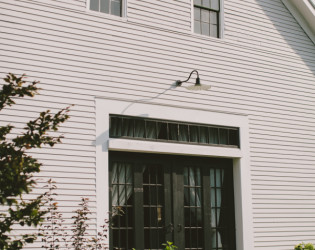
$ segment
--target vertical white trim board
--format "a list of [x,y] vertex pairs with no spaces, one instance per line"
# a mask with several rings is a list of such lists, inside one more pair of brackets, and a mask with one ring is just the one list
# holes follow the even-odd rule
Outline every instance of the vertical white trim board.
[[237,250],[253,250],[253,233],[251,188],[249,162],[249,145],[248,116],[239,114],[231,114],[206,110],[192,109],[188,107],[163,106],[152,103],[127,100],[96,98],[96,173],[97,207],[97,222],[99,227],[104,221],[109,212],[108,168],[108,153],[110,149],[126,151],[159,153],[163,152],[163,143],[149,142],[135,143],[135,144],[122,140],[114,140],[109,138],[109,114],[117,114],[160,119],[188,122],[196,122],[206,124],[211,124],[221,126],[230,126],[239,127],[241,148],[233,150],[222,147],[187,145],[180,147],[173,147],[171,154],[183,154],[187,155],[190,150],[193,154],[212,157],[224,157],[233,158],[234,185],[235,205],[236,231],[236,240]]

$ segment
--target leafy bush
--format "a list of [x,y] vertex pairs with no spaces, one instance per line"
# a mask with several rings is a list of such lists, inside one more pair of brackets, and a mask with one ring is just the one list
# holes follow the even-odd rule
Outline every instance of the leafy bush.
[[109,221],[105,221],[101,228],[96,236],[92,235],[89,235],[87,231],[89,227],[88,222],[90,219],[90,211],[88,205],[89,200],[86,198],[81,198],[81,202],[78,209],[75,211],[75,215],[72,217],[73,221],[70,227],[66,226],[65,221],[62,215],[59,211],[58,203],[56,201],[57,194],[54,191],[56,187],[53,181],[50,179],[47,186],[49,190],[43,197],[46,207],[42,208],[46,214],[46,220],[42,222],[39,230],[39,234],[43,243],[42,248],[48,249],[50,250],[67,248],[69,249],[80,250],[109,249],[106,241],[108,229]]
[[314,245],[311,243],[303,244],[305,243],[301,243],[297,245],[296,245],[294,249],[295,250],[314,250]]
[[[40,148],[45,145],[53,146],[61,140],[62,136],[56,137],[47,135],[49,131],[57,131],[60,125],[66,121],[69,117],[68,115],[69,107],[53,114],[48,110],[40,113],[38,118],[27,123],[22,134],[16,136],[12,139],[12,129],[15,129],[13,125],[0,126],[0,206],[7,207],[7,211],[0,213],[0,249],[15,250],[20,249],[28,243],[32,243],[36,238],[36,234],[23,233],[13,237],[14,225],[26,226],[30,227],[32,226],[36,227],[43,219],[45,212],[40,210],[42,203],[43,194],[38,196],[32,200],[23,199],[25,194],[30,193],[36,182],[32,176],[40,171],[41,164],[34,158],[28,154],[28,150],[35,148]],[[8,74],[4,79],[4,83],[0,92],[0,111],[7,107],[14,105],[16,97],[32,97],[37,94],[38,89],[37,86],[38,82],[34,81],[28,85],[25,79],[25,75],[18,77],[13,74]]]

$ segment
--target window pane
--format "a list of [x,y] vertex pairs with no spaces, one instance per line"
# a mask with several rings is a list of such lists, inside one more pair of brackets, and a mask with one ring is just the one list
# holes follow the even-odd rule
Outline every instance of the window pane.
[[190,132],[190,141],[193,142],[198,142],[199,140],[199,133],[198,126],[189,126]]
[[201,26],[200,28],[201,24],[199,21],[194,21],[194,32],[198,34],[201,34]]
[[217,128],[211,128],[210,126],[209,131],[209,143],[212,144],[219,144],[219,129]]
[[145,134],[145,121],[143,120],[135,120],[135,135],[133,136],[140,138],[144,138]]
[[181,125],[180,123],[179,128],[179,141],[183,141],[187,142],[188,140],[188,125]]
[[200,142],[203,143],[209,143],[208,136],[208,127],[200,127]]
[[217,22],[217,18],[218,14],[216,12],[212,11],[210,11],[210,22],[211,24],[215,24],[219,23]]
[[123,136],[133,137],[134,133],[133,135],[134,127],[134,121],[135,120],[126,118],[124,119],[123,120]]
[[111,14],[118,16],[121,16],[121,0],[111,0]]
[[208,23],[202,23],[202,32],[200,32],[204,35],[205,35],[209,36],[210,34],[210,24]]
[[90,0],[90,10],[92,10],[99,11],[99,0]]
[[169,128],[169,139],[172,140],[177,141],[178,139],[178,124],[174,124],[170,123],[168,124]]
[[122,135],[122,118],[115,117],[111,117],[110,120],[110,136],[115,136],[113,137],[120,136]]
[[211,9],[213,9],[219,11],[220,5],[219,0],[211,0]]
[[219,130],[220,132],[220,144],[227,145],[228,143],[228,130],[226,129],[221,129]]
[[156,123],[157,122],[151,121],[146,121],[146,138],[151,139],[155,139],[157,138]]
[[201,0],[194,0],[194,5],[198,5],[201,6]]
[[218,38],[219,37],[218,34],[218,26],[216,25],[211,25],[210,30],[210,36],[213,37]]
[[196,20],[200,21],[201,19],[201,9],[200,8],[196,8],[195,6],[194,11],[194,20]]
[[229,130],[229,145],[233,145],[238,146],[239,144],[238,131],[236,130]]
[[202,6],[208,8],[210,8],[210,0],[203,0],[203,2]]
[[109,0],[99,0],[101,1],[100,8],[100,12],[107,13],[109,13]]
[[158,139],[168,140],[166,139],[168,139],[167,132],[167,123],[164,123],[158,122]]
[[202,9],[201,12],[201,21],[207,23],[211,22],[210,21],[210,11]]

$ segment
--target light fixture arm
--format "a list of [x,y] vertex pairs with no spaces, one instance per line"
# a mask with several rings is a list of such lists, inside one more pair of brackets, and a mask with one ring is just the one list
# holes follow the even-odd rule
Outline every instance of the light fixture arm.
[[192,74],[195,72],[197,74],[196,83],[196,84],[200,84],[200,80],[198,71],[197,70],[193,70],[190,74],[188,78],[184,81],[177,80],[176,82],[176,86],[181,86],[182,84],[183,83],[189,81],[189,78],[190,80]]

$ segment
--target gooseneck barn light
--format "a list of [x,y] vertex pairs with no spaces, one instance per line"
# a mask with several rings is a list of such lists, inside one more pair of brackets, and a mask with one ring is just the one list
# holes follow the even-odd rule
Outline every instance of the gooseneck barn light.
[[195,85],[191,85],[186,87],[185,88],[189,90],[207,90],[211,88],[211,86],[209,85],[205,85],[200,83],[200,81],[199,74],[197,70],[193,70],[190,74],[188,78],[184,81],[177,80],[176,83],[175,81],[176,86],[181,86],[182,84],[183,83],[188,82],[194,72],[198,75],[197,76],[196,80]]

